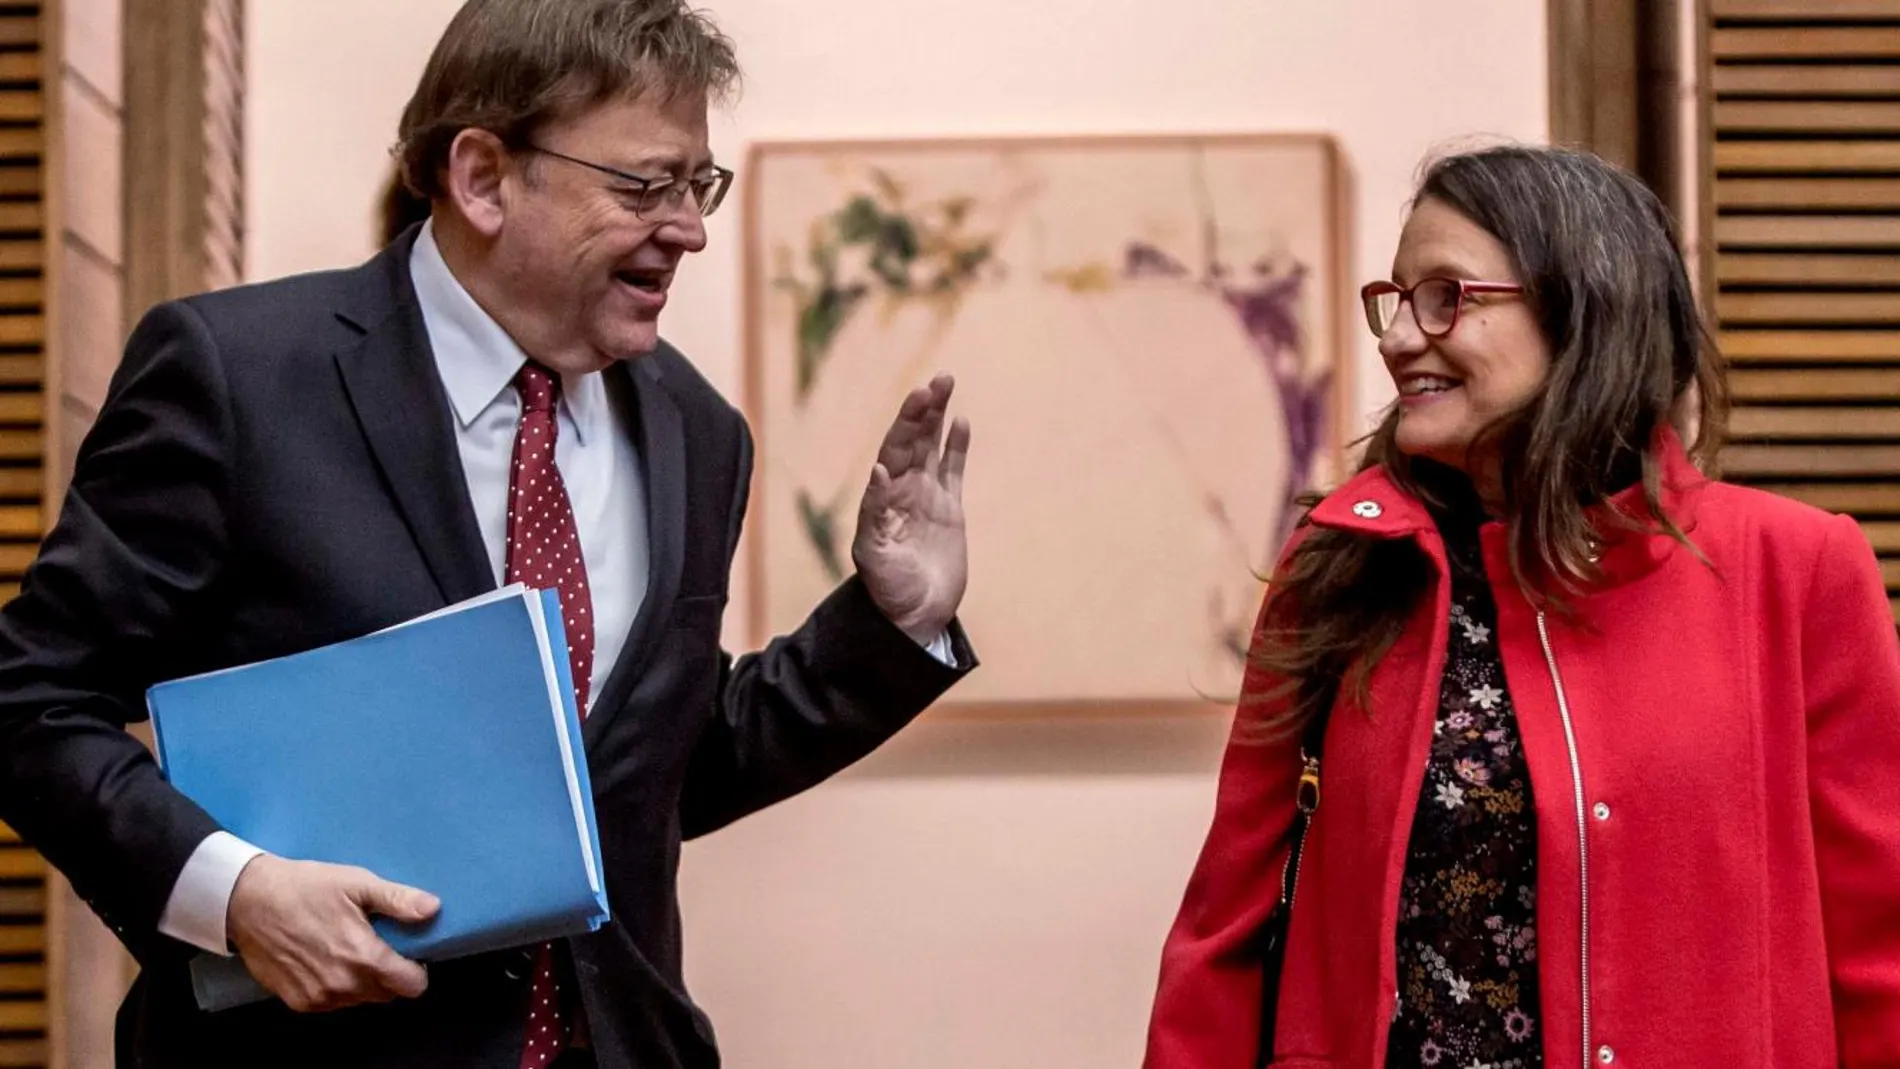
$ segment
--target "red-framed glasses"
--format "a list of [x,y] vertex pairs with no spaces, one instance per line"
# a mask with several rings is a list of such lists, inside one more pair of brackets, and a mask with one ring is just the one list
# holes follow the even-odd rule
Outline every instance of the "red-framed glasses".
[[1367,324],[1376,337],[1383,337],[1396,319],[1400,306],[1409,301],[1420,331],[1428,337],[1443,337],[1452,331],[1467,298],[1474,294],[1522,294],[1523,286],[1518,284],[1477,281],[1430,276],[1407,288],[1388,281],[1374,281],[1361,288],[1361,295]]

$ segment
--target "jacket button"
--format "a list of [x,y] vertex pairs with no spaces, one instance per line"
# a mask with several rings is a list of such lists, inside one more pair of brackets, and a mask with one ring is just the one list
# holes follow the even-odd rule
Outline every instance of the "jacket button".
[[1352,510],[1355,515],[1367,519],[1377,519],[1383,514],[1382,506],[1374,500],[1363,500],[1354,504]]
[[1615,1053],[1610,1046],[1605,1045],[1598,1048],[1597,1055],[1597,1059],[1601,1064],[1608,1065],[1615,1061]]
[[1610,819],[1611,815],[1611,808],[1607,803],[1597,802],[1593,809],[1593,814],[1598,821],[1606,821]]

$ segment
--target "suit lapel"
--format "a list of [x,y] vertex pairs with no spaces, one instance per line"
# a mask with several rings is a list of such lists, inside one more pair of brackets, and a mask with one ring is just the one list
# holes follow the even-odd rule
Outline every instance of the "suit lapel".
[[650,654],[678,596],[683,571],[686,500],[685,436],[681,414],[672,396],[660,380],[658,364],[638,359],[608,372],[616,378],[609,385],[617,403],[631,407],[646,496],[644,517],[649,549],[648,590],[622,650],[585,727],[584,734],[590,743],[628,698],[642,662]]
[[356,307],[339,310],[339,318],[364,334],[358,343],[335,354],[339,372],[367,442],[429,570],[446,602],[453,603],[494,588],[494,578],[466,489],[466,480],[456,448],[452,413],[438,374],[408,271],[408,255],[416,232],[414,228],[364,269]]

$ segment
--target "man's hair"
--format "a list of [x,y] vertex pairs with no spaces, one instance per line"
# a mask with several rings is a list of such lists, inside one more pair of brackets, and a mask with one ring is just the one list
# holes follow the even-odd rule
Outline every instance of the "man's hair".
[[443,194],[441,178],[453,140],[465,129],[476,128],[491,132],[513,151],[525,150],[533,136],[551,122],[567,118],[603,101],[656,94],[665,102],[690,94],[723,101],[737,85],[740,73],[733,45],[706,15],[678,0],[469,0],[453,18],[434,50],[400,121],[397,151],[404,183],[417,195],[431,200]]
[[378,208],[379,245],[387,245],[394,241],[411,226],[430,218],[432,205],[427,199],[417,196],[407,188],[399,169],[391,173],[385,181]]

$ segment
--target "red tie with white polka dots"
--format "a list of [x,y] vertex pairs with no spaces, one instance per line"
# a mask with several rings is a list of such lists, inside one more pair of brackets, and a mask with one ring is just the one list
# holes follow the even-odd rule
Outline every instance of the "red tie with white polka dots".
[[[529,361],[513,381],[521,399],[521,416],[513,451],[507,528],[506,583],[521,582],[534,589],[557,589],[562,607],[577,707],[583,719],[586,715],[594,648],[591,597],[572,507],[555,462],[559,381],[547,368]],[[535,956],[526,1042],[520,1066],[524,1069],[542,1069],[564,1050],[572,1036],[571,1008],[556,976],[552,944],[544,944]]]

